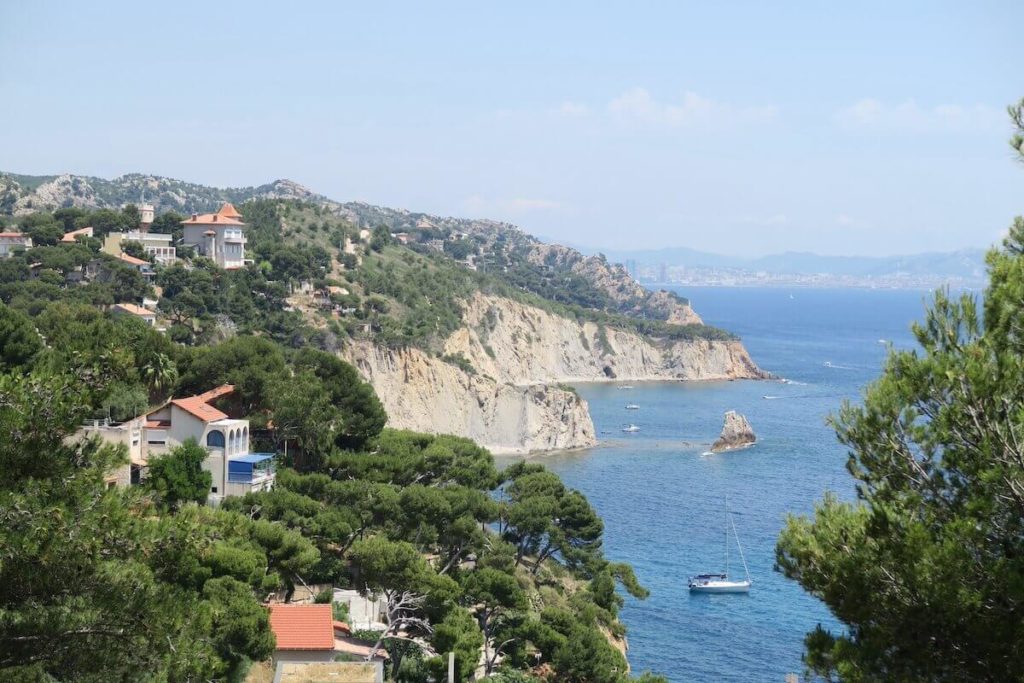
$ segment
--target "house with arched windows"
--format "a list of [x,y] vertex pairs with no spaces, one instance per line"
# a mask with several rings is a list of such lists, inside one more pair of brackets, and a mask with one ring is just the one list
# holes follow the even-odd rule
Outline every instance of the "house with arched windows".
[[224,385],[199,395],[173,400],[146,416],[145,437],[148,456],[160,455],[194,438],[209,453],[202,467],[213,475],[209,501],[217,503],[226,496],[238,495],[272,488],[275,476],[272,453],[250,453],[249,424],[248,419],[233,419],[212,404],[215,400],[232,392],[233,385]]

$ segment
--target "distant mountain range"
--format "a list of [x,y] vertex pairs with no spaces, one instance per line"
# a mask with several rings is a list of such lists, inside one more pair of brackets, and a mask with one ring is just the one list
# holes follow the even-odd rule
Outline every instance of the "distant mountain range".
[[[787,285],[931,287],[947,284],[972,287],[983,285],[986,280],[983,248],[882,257],[820,255],[807,252],[787,252],[750,259],[739,258],[682,247],[647,250],[607,250],[571,244],[586,255],[604,254],[610,262],[630,265],[633,276],[645,282],[669,281],[692,285],[707,284]],[[519,231],[512,225],[497,221],[453,218],[375,206],[361,202],[335,202],[290,180],[278,180],[260,186],[241,188],[215,188],[147,174],[129,174],[113,179],[71,175],[31,176],[0,172],[0,215],[23,215],[39,210],[66,207],[115,208],[144,199],[155,205],[158,212],[173,210],[185,213],[208,210],[223,200],[239,203],[251,199],[292,199],[321,203],[359,225],[385,224],[393,230],[410,230],[423,221],[438,227],[468,232]],[[538,238],[555,244],[563,240]]]
[[863,281],[868,284],[875,279],[891,280],[900,278],[916,282],[948,281],[960,284],[972,285],[985,282],[985,250],[980,248],[965,249],[949,252],[931,252],[916,254],[878,257],[821,255],[808,252],[787,252],[749,259],[729,256],[680,247],[651,250],[605,250],[574,245],[585,254],[603,253],[611,261],[635,265],[637,270],[668,268],[689,270],[690,280],[698,279],[701,274],[711,277],[725,276],[755,278],[759,273],[774,276],[827,276]]

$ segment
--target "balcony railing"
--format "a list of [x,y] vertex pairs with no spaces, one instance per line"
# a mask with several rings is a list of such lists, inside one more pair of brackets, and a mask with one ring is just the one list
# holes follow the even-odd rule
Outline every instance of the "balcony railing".
[[263,483],[273,478],[277,472],[272,468],[251,471],[251,473],[228,473],[228,483],[245,484],[258,484]]

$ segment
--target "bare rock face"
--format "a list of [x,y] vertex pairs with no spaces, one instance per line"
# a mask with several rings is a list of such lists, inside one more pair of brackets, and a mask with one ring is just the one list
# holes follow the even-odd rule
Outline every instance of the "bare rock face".
[[454,434],[472,439],[497,454],[521,454],[588,447],[596,444],[595,432],[586,401],[571,391],[540,383],[518,384],[496,380],[479,373],[471,373],[416,349],[392,350],[357,341],[345,350],[346,357],[373,386],[388,414],[390,427],[439,434]]
[[505,298],[476,294],[464,304],[464,327],[454,332],[445,343],[444,355],[465,359],[461,367],[415,349],[388,350],[363,341],[348,345],[342,353],[374,387],[387,411],[391,427],[435,433],[451,433],[473,439],[497,453],[525,453],[589,447],[597,441],[586,401],[557,385],[564,383],[617,381],[755,379],[769,376],[757,367],[738,340],[684,340],[660,344],[629,331],[573,320]]
[[711,448],[711,452],[719,452],[747,447],[755,443],[756,436],[751,426],[745,417],[735,411],[729,411],[725,413],[723,428],[719,439],[715,441]]

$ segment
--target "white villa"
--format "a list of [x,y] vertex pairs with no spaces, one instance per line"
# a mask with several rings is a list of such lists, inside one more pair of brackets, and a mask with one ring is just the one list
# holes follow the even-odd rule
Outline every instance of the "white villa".
[[156,263],[171,264],[176,260],[176,250],[172,242],[172,235],[163,233],[153,233],[149,231],[155,216],[155,210],[152,205],[143,203],[139,208],[140,214],[140,223],[137,229],[121,233],[111,233],[107,235],[103,247],[103,251],[117,257],[122,251],[122,241],[133,241],[141,244],[146,254],[152,256]]
[[13,255],[16,251],[29,249],[33,246],[31,238],[29,235],[19,232],[0,232],[0,258],[5,258]]
[[246,265],[245,252],[246,239],[244,229],[246,224],[240,220],[241,216],[231,203],[225,203],[216,214],[193,214],[191,218],[181,222],[184,227],[183,243],[195,247],[197,252],[215,261],[218,266],[226,269],[241,268]]
[[217,505],[224,497],[271,489],[275,480],[274,455],[267,453],[250,453],[249,448],[249,420],[233,419],[209,403],[232,392],[233,385],[224,385],[199,395],[172,400],[156,410],[124,423],[95,422],[84,427],[80,433],[98,435],[107,442],[125,444],[128,448],[130,464],[107,478],[108,485],[138,484],[145,476],[145,468],[150,457],[162,455],[192,438],[209,452],[202,468],[212,474],[212,481],[208,501]]

